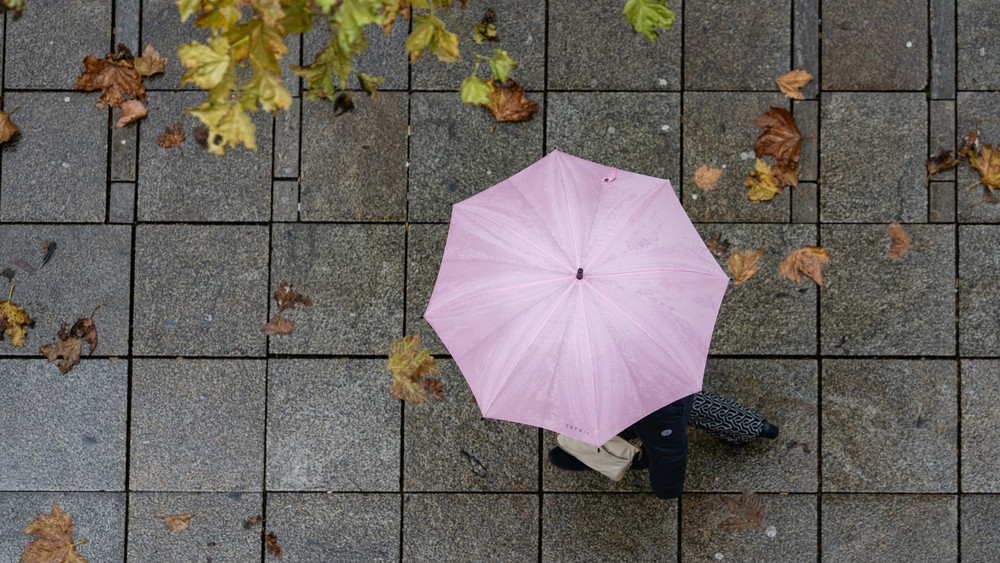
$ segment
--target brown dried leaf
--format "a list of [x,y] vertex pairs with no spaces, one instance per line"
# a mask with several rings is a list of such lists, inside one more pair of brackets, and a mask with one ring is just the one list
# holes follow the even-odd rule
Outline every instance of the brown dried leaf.
[[13,135],[19,131],[18,126],[10,121],[10,114],[0,111],[0,144],[10,139]]
[[722,239],[720,233],[714,233],[706,240],[706,244],[711,253],[720,259],[729,252],[730,242],[726,239]]
[[956,166],[959,161],[952,156],[951,151],[945,149],[941,149],[940,154],[935,157],[929,157],[926,161],[926,165],[928,173],[927,180],[925,181],[925,185],[929,182],[930,176],[938,172],[946,170]]
[[540,107],[536,102],[526,99],[524,88],[517,83],[513,79],[509,79],[505,85],[496,85],[493,78],[486,81],[491,87],[491,91],[488,96],[490,102],[484,106],[493,114],[497,122],[510,121],[520,121],[532,119],[532,113]]
[[772,107],[769,111],[757,116],[752,123],[757,126],[765,129],[758,138],[754,148],[758,159],[765,155],[772,155],[780,166],[786,166],[799,161],[802,136],[798,129],[794,118],[789,111],[783,108]]
[[63,325],[57,333],[58,337],[57,342],[40,347],[39,352],[50,362],[55,361],[59,358],[58,366],[59,370],[64,374],[68,373],[75,365],[79,364],[83,340],[72,336],[67,329],[66,325]]
[[995,189],[1000,187],[1000,154],[989,144],[985,144],[980,152],[974,156],[969,157],[972,167],[978,171],[981,177],[980,182],[987,186],[991,192]]
[[190,513],[186,514],[163,517],[157,516],[154,518],[164,520],[165,525],[172,531],[177,531],[188,530],[191,518],[196,514]]
[[969,133],[963,136],[960,146],[956,154],[959,158],[963,158],[970,154],[974,155],[978,155],[981,150],[981,142],[979,138],[978,130]]
[[793,70],[776,79],[776,82],[782,92],[789,98],[799,100],[805,99],[799,90],[815,77],[803,70]]
[[126,52],[118,56],[109,53],[107,58],[102,60],[97,59],[93,54],[86,56],[83,62],[85,69],[78,77],[74,85],[74,89],[86,91],[101,90],[102,94],[100,99],[95,105],[99,108],[103,108],[105,104],[114,107],[120,107],[127,97],[145,101],[145,87],[142,83],[142,76],[131,67],[132,61],[130,54]]
[[274,291],[274,296],[278,303],[278,311],[281,312],[287,309],[294,309],[297,303],[306,306],[311,306],[313,303],[310,297],[292,291],[292,285],[285,281],[281,281],[278,289]]
[[133,67],[137,73],[145,77],[164,72],[168,59],[163,58],[159,54],[151,45],[148,44],[142,56],[133,57]]
[[273,531],[267,533],[266,537],[267,543],[266,545],[268,554],[273,555],[280,559],[284,556],[281,548],[277,544],[276,536]]
[[894,222],[889,225],[889,232],[892,238],[892,245],[889,254],[889,260],[896,260],[904,255],[910,247],[910,238],[899,223]]
[[762,497],[750,492],[745,492],[738,497],[731,497],[720,494],[720,498],[733,514],[721,523],[718,526],[729,533],[746,530],[757,527],[762,527],[765,507]]
[[76,546],[85,543],[86,539],[73,543],[73,525],[72,518],[53,501],[51,514],[42,513],[24,529],[22,533],[32,535],[36,538],[27,545],[21,557],[21,561],[25,563],[87,563],[87,560],[76,551]]
[[802,170],[795,164],[783,166],[775,166],[770,169],[775,179],[780,183],[782,187],[793,187],[798,188],[798,180]]
[[828,251],[820,247],[806,245],[789,254],[782,262],[779,269],[779,276],[784,275],[796,283],[801,283],[802,273],[812,279],[817,285],[821,285],[822,265],[829,261],[830,255]]
[[279,314],[275,314],[265,326],[260,329],[261,333],[272,336],[282,334],[289,334],[292,332],[294,323],[290,320],[286,319]]
[[180,143],[186,138],[182,129],[182,124],[179,122],[173,126],[173,130],[169,127],[165,127],[165,134],[158,137],[158,143],[160,147],[167,148],[178,148],[182,157],[183,157],[183,150]]
[[135,121],[147,115],[146,106],[137,100],[126,100],[121,106],[124,111],[113,128],[120,128],[127,124]]
[[710,168],[704,164],[695,171],[694,181],[697,187],[701,188],[705,192],[713,190],[717,188],[717,183],[723,171],[721,168]]
[[266,519],[260,515],[251,518],[244,521],[243,524],[244,529],[250,529],[256,526],[258,526],[266,522]]
[[440,398],[434,396],[434,400],[444,400],[443,391],[439,383],[429,377],[441,372],[435,359],[429,355],[427,350],[421,348],[419,335],[411,335],[392,343],[390,347],[388,363],[385,368],[393,372],[392,382],[390,386],[390,393],[393,398],[410,402],[419,403],[426,402],[428,398],[427,392],[431,391],[433,395],[440,391]]
[[745,282],[756,273],[760,269],[755,264],[767,248],[761,248],[757,250],[741,252],[737,246],[727,261],[727,266],[734,277],[733,284],[738,285]]
[[433,401],[438,402],[445,402],[446,398],[444,392],[442,383],[439,379],[422,378],[420,381],[424,389],[430,396]]

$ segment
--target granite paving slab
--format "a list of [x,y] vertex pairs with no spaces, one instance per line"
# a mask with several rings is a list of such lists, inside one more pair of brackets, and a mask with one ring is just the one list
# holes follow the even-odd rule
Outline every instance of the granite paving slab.
[[929,35],[930,41],[930,93],[932,99],[954,99],[956,84],[956,2],[952,0],[932,0],[928,2],[930,21]]
[[401,406],[387,391],[392,377],[391,372],[377,367],[378,360],[316,359],[273,359],[269,361],[267,432],[267,488],[271,490],[306,491],[396,491],[399,486],[400,435],[396,430],[401,423]]
[[[6,392],[0,398],[0,449],[3,453],[0,463],[0,490],[19,490],[122,491],[125,485],[126,455],[127,362],[119,360],[84,360],[67,374],[60,373],[56,365],[41,359],[23,360],[0,360],[0,377],[5,383]],[[58,398],[73,398],[61,402]]]
[[823,353],[829,355],[952,355],[955,351],[955,229],[948,225],[902,225],[911,241],[911,248],[898,260],[889,260],[891,238],[888,225],[821,225],[821,244],[832,255],[824,270],[820,303],[822,320],[821,336]]
[[[189,92],[148,92],[147,97],[148,116],[141,122],[139,146],[138,221],[175,221],[196,222],[265,221],[270,218],[271,192],[273,118],[265,112],[250,114],[256,128],[256,153],[243,146],[229,149],[224,157],[210,153],[195,142],[193,131],[201,122],[182,111],[199,106],[207,99],[205,94]],[[179,121],[186,136],[179,149],[158,146],[158,138]]]
[[434,355],[447,354],[447,350],[436,333],[422,316],[431,296],[443,255],[449,228],[448,225],[432,224],[411,224],[408,229],[407,242],[406,335],[421,334],[421,345]]
[[282,562],[311,562],[399,561],[400,541],[401,497],[396,494],[342,494],[282,493],[268,492],[267,497],[267,529],[274,532],[283,553]]
[[83,59],[90,53],[103,60],[111,44],[113,2],[95,2],[87,0],[42,0],[25,9],[21,18],[15,21],[13,17],[7,18],[5,45],[4,84],[5,88],[72,90],[77,76],[84,71]]
[[135,213],[135,200],[136,186],[134,182],[115,182],[110,185],[108,211],[108,222],[120,224],[133,224]]
[[298,179],[300,175],[302,114],[303,98],[297,97],[292,100],[290,107],[286,110],[277,111],[275,115],[274,132],[274,154],[273,173],[275,178]]
[[267,283],[268,230],[265,226],[237,225],[141,225],[136,228],[132,352],[137,355],[169,355],[260,356],[264,354],[266,337],[258,331],[267,321],[269,294]]
[[542,509],[542,545],[541,562],[560,562],[677,561],[677,501],[657,499],[651,495],[622,494],[605,496],[573,494],[549,494],[544,497]]
[[[477,61],[475,54],[492,57],[494,49],[503,49],[519,65],[509,76],[526,89],[539,90],[545,88],[547,3],[543,0],[511,0],[501,3],[495,3],[484,0],[470,0],[466,8],[460,10],[453,8],[450,12],[456,20],[476,23],[485,17],[487,9],[493,9],[498,42],[484,42],[470,50],[469,43],[461,42],[462,58],[452,64],[443,63],[427,51],[412,67],[412,88],[420,90],[444,90],[457,91],[464,78],[473,74],[474,65],[478,63],[479,69],[476,75],[484,81],[492,76],[488,61]],[[471,24],[463,29],[471,30]],[[624,19],[619,13],[618,18]]]
[[770,422],[779,428],[778,439],[758,439],[748,444],[730,444],[697,429],[689,428],[689,454],[685,485],[687,491],[720,491],[816,492],[818,487],[817,472],[818,431],[817,422],[817,363],[813,360],[709,359],[704,379],[704,390],[736,401],[759,412]]
[[760,270],[744,283],[728,287],[717,318],[710,353],[717,354],[814,354],[816,350],[816,286],[806,277],[800,285],[778,274],[781,262],[788,254],[804,245],[816,245],[816,227],[812,225],[764,225],[723,223],[697,225],[698,232],[707,240],[717,238],[721,244],[729,241],[729,250],[719,253],[717,260],[725,272],[731,276],[727,264],[728,257],[737,249],[744,251],[766,248],[765,252],[756,263]]
[[684,2],[672,1],[668,3],[675,15],[673,26],[667,30],[659,30],[657,41],[651,41],[645,36],[636,32],[624,17],[621,6],[615,3],[593,2],[582,3],[571,0],[550,0],[548,22],[547,85],[550,90],[599,90],[606,91],[639,90],[644,91],[679,90],[681,86]]
[[177,3],[173,0],[142,0],[141,17],[141,46],[151,45],[164,57],[168,59],[163,73],[154,75],[144,80],[148,90],[199,89],[194,83],[181,84],[181,77],[187,69],[180,62],[177,56],[177,47],[196,40],[203,43],[209,38],[209,29],[193,26],[194,17],[189,18],[186,22],[181,22]]
[[113,40],[117,43],[123,44],[135,53],[141,52],[139,42],[139,27],[141,19],[141,0],[114,0],[114,17]]
[[1000,550],[1000,529],[996,524],[996,517],[1000,512],[1000,497],[993,495],[966,494],[960,496],[960,526],[962,561],[990,561]]
[[956,193],[955,182],[931,182],[929,192],[929,201],[928,205],[929,219],[930,223],[954,223],[956,220]]
[[[405,230],[404,225],[352,224],[281,224],[274,226],[271,259],[271,278],[272,292],[282,280],[293,284],[294,290],[311,298],[314,306],[285,311],[284,316],[295,323],[292,334],[270,337],[270,353],[321,354],[386,354],[392,341],[403,337],[404,248]],[[271,315],[277,312],[272,299]]]
[[996,455],[1000,442],[995,432],[996,422],[996,405],[1000,397],[1000,360],[962,360],[961,365],[962,384],[961,389],[961,404],[962,492],[1000,493],[1000,485],[997,481],[996,477],[1000,464]]
[[792,191],[791,196],[791,222],[796,223],[814,223],[818,221],[819,211],[819,200],[818,187],[816,183],[799,182],[798,191]]
[[[683,97],[684,112],[683,151],[683,201],[685,209],[692,220],[705,222],[768,221],[786,222],[789,218],[789,193],[778,194],[770,201],[755,203],[747,198],[748,189],[744,183],[749,173],[755,169],[754,143],[763,130],[752,124],[753,119],[773,107],[787,107],[784,95],[767,93],[719,92],[684,92]],[[716,188],[707,192],[694,185],[694,173],[703,165],[715,169],[724,169]]]
[[790,70],[791,48],[791,0],[760,0],[753,2],[734,0],[688,2],[685,13],[686,28],[684,38],[684,89],[697,90],[777,91],[776,79]]
[[[720,526],[736,515],[721,498],[724,495],[706,494],[689,494],[684,496],[681,514],[681,555],[684,561],[744,561],[793,562],[817,560],[817,498],[813,495],[783,495],[765,494],[759,495],[765,507],[760,526],[740,531],[729,531]],[[735,498],[740,495],[730,494],[726,497]]]
[[[409,83],[409,72],[408,55],[405,47],[405,43],[409,29],[409,23],[399,16],[388,36],[383,37],[383,29],[376,25],[367,25],[364,30],[369,42],[364,53],[355,56],[352,62],[354,70],[386,79],[376,86],[379,91],[388,90],[407,90]],[[312,30],[302,35],[302,65],[307,66],[313,63],[317,54],[326,47],[331,37],[322,21],[317,19]],[[353,73],[348,80],[348,89],[358,90],[361,86]],[[302,79],[302,92],[307,93],[308,84]],[[338,78],[333,76],[334,85],[339,82]],[[356,102],[360,95],[354,96]]]
[[[928,64],[928,16],[927,3],[923,0],[896,0],[890,1],[843,0],[822,6],[823,26],[822,47],[823,79],[822,86],[824,90],[922,90],[927,86]],[[877,71],[873,71],[871,64],[877,60]]]
[[[456,364],[450,360],[438,360],[442,373],[433,377],[441,378],[447,401],[418,404],[406,404],[403,431],[404,440],[403,487],[405,491],[536,491],[538,486],[538,430],[532,426],[491,419],[483,419],[478,405],[473,402],[473,395]],[[384,376],[380,384],[389,380]]]
[[[928,120],[930,137],[928,149],[928,157],[937,157],[942,149],[953,151],[957,148],[956,143],[957,138],[955,129],[956,123],[956,101],[952,100],[932,100],[929,104],[929,116]],[[955,167],[934,174],[931,178],[939,182],[955,180]]]
[[[259,559],[261,550],[260,527],[244,529],[243,522],[262,513],[262,493],[159,493],[133,492],[129,499],[128,560],[134,562],[165,563],[171,562],[182,563],[201,561],[240,563]],[[193,513],[186,530],[172,531],[166,526],[163,517]]]
[[995,30],[1000,26],[1000,7],[989,0],[956,0],[957,14],[956,38],[955,49],[957,53],[957,82],[959,90],[995,90],[1000,88],[1000,48],[993,39]]
[[264,463],[265,399],[265,362],[258,360],[216,360],[138,359],[133,361],[131,389],[130,488],[135,491],[252,491],[261,489]]
[[821,100],[821,126],[820,151],[823,160],[820,176],[821,222],[927,222],[927,199],[925,155],[927,151],[927,100],[924,93],[867,92],[863,93],[823,93]]
[[[1000,115],[996,110],[1000,100],[1000,92],[959,92],[956,102],[956,148],[961,146],[961,139],[970,132],[978,131],[980,141],[984,144],[989,144],[995,149],[1000,148]],[[981,176],[970,164],[966,157],[956,168],[957,195],[956,208],[959,223],[1000,223],[1000,205],[983,200],[988,190],[983,184],[973,185],[981,180]]]
[[544,108],[542,96],[528,91],[525,96],[541,104],[531,122],[498,123],[486,109],[465,107],[457,93],[413,93],[410,98],[410,169],[408,199],[410,220],[420,222],[447,222],[450,218],[451,205],[478,193],[504,180],[543,157]]
[[[33,327],[28,329],[23,348],[13,348],[8,341],[2,347],[4,354],[37,356],[39,347],[55,341],[59,330],[64,324],[72,325],[78,318],[89,317],[92,313],[99,336],[98,346],[94,352],[99,356],[124,355],[129,351],[129,314],[130,300],[131,234],[128,227],[105,225],[10,225],[0,225],[0,270],[11,268],[14,273],[11,281],[15,286],[12,298],[34,321]],[[46,251],[41,244],[44,240],[56,244],[56,249],[46,264],[41,267]]]
[[71,92],[6,92],[3,107],[9,112],[16,106],[21,106],[11,119],[19,126],[19,134],[2,146],[3,166],[0,175],[0,222],[104,222],[106,212],[107,174],[108,110],[92,107],[99,98],[97,93]]
[[841,562],[886,563],[902,561],[957,561],[957,498],[952,495],[879,495],[825,494],[821,500],[822,520],[821,526],[823,559]]
[[1000,239],[1000,228],[992,225],[964,225],[959,228],[959,320],[959,350],[962,355],[977,356],[1000,356],[1000,291],[997,286],[1000,279],[1000,256],[996,252]]
[[[800,159],[798,163],[801,171],[799,178],[800,182],[814,182],[818,179],[819,160],[818,147],[820,115],[819,117],[820,105],[819,100],[804,100],[802,101],[794,101],[791,109],[798,129],[802,137],[800,147]],[[800,190],[791,189],[793,200]]]
[[671,179],[677,191],[680,187],[680,93],[554,92],[547,95],[546,132],[546,150],[557,150],[605,165],[654,177]]
[[13,562],[20,561],[25,548],[35,538],[22,532],[32,521],[43,513],[48,514],[52,512],[52,503],[56,504],[72,518],[74,543],[86,539],[87,543],[77,546],[77,553],[91,561],[111,562],[124,562],[126,518],[126,497],[125,493],[103,492],[0,492],[0,506],[4,506],[4,513],[0,520],[0,560]]
[[336,116],[333,104],[321,101],[305,102],[303,108],[300,197],[300,220],[305,221],[402,221],[406,218],[408,97],[405,93],[383,92],[374,99],[364,96],[356,96],[354,112]]
[[272,221],[277,222],[294,222],[298,221],[299,213],[299,183],[295,180],[275,180],[273,184],[272,209]]
[[822,410],[823,443],[822,460],[823,490],[835,492],[882,492],[934,493],[957,492],[958,466],[958,417],[956,401],[957,364],[950,360],[908,360],[828,359],[823,363]]
[[[406,494],[403,502],[402,561],[434,561],[438,562],[457,561],[524,561],[537,559],[539,524],[538,496],[526,494]],[[483,522],[490,522],[485,528]]]
[[813,80],[799,90],[806,100],[812,100],[817,97],[821,81],[820,52],[821,37],[820,32],[821,21],[819,0],[793,0],[793,69],[805,69],[814,76]]
[[[110,178],[112,182],[136,182],[138,136],[137,135],[138,125],[130,125],[119,128],[111,128],[111,139]],[[124,112],[121,108],[113,108],[111,111],[113,123],[117,123]]]

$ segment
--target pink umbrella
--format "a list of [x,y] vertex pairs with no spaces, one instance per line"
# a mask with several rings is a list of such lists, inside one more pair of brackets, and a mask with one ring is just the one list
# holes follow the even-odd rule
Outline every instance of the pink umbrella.
[[667,404],[700,390],[713,328],[728,280],[689,220],[667,180],[617,170],[555,151],[527,168],[487,190],[454,205],[441,268],[425,316],[452,355],[474,393],[483,416],[538,426],[599,446],[636,421]]

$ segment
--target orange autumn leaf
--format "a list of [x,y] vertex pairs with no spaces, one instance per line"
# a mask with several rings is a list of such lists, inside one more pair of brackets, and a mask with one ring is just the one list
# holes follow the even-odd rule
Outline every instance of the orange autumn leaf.
[[926,161],[926,166],[928,173],[928,182],[931,175],[951,168],[957,166],[959,161],[955,159],[950,151],[945,149],[941,149],[940,154],[935,157],[929,157]]
[[190,520],[195,514],[191,513],[165,517],[157,516],[154,518],[164,520],[165,525],[172,531],[181,531],[189,529]]
[[139,100],[127,100],[122,105],[123,112],[113,128],[120,128],[147,115],[146,107]]
[[181,146],[181,143],[186,137],[183,132],[182,123],[179,122],[174,125],[172,131],[170,127],[165,127],[165,134],[158,136],[158,143],[161,148],[178,148],[180,152],[181,157],[183,157],[183,150]]
[[0,143],[3,143],[10,139],[19,130],[18,126],[10,121],[10,114],[0,111]]
[[87,559],[80,555],[76,550],[76,546],[85,543],[86,539],[73,543],[73,525],[72,518],[53,501],[51,514],[42,513],[24,529],[22,533],[32,535],[36,538],[27,545],[21,557],[21,561],[27,563],[87,563]]
[[694,180],[696,186],[706,192],[718,188],[717,183],[720,178],[723,171],[721,168],[710,168],[704,164],[695,171]]
[[509,79],[506,84],[497,85],[492,78],[486,81],[492,89],[488,95],[489,103],[484,105],[494,116],[497,122],[510,121],[522,121],[532,119],[532,113],[540,107],[537,103],[526,98],[524,88],[517,83],[513,79]]
[[727,261],[727,266],[734,277],[733,284],[738,285],[744,283],[760,269],[756,264],[757,261],[762,255],[767,248],[761,248],[754,251],[749,250],[742,252],[737,246]]
[[989,188],[991,192],[995,189],[1000,187],[1000,156],[997,151],[989,144],[984,144],[982,150],[977,154],[970,154],[969,159],[972,166],[980,173],[981,179],[977,183],[966,188],[967,190],[979,183],[983,183]]
[[782,261],[779,270],[779,275],[785,275],[792,281],[800,284],[803,274],[809,277],[818,285],[822,285],[821,280],[823,264],[829,261],[830,255],[828,251],[820,247],[807,245],[795,250]]
[[889,254],[889,260],[897,260],[907,252],[910,247],[910,238],[899,223],[894,223],[889,224],[889,231],[892,238],[892,245]]
[[294,322],[281,316],[280,314],[275,314],[260,330],[260,332],[271,336],[283,334],[290,334],[292,331],[294,326]]
[[789,111],[783,108],[772,107],[769,111],[757,116],[752,123],[756,126],[765,129],[757,139],[754,149],[758,159],[765,155],[772,155],[777,163],[783,167],[799,161],[802,137],[797,127],[796,121]]
[[720,495],[721,500],[732,512],[731,516],[719,524],[720,528],[730,533],[746,530],[757,527],[762,527],[765,507],[762,497],[751,492],[746,492],[737,497],[732,497]]
[[804,70],[793,70],[776,79],[776,82],[782,92],[789,98],[799,100],[805,99],[799,90],[814,78],[814,77]]

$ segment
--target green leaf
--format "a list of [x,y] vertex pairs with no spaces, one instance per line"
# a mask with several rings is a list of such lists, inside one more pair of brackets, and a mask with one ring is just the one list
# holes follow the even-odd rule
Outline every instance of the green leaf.
[[319,6],[324,14],[328,14],[332,8],[340,0],[313,0],[314,3]]
[[225,102],[206,102],[197,108],[184,111],[196,117],[209,128],[208,141],[208,151],[220,155],[225,155],[227,146],[235,147],[241,142],[249,149],[256,151],[255,132],[254,125],[238,100],[233,100]]
[[675,16],[674,12],[669,9],[666,0],[627,0],[624,11],[627,21],[633,25],[634,30],[647,36],[651,41],[655,41],[657,34],[656,29],[668,29],[672,26]]
[[292,99],[291,95],[281,82],[281,76],[267,71],[260,71],[246,85],[243,90],[242,108],[251,111],[257,111],[258,102],[262,109],[273,114],[279,108],[286,109],[290,107]]
[[371,75],[365,73],[355,72],[363,89],[372,97],[376,97],[376,85],[385,81],[385,78]]
[[202,6],[202,0],[175,0],[180,12],[180,17],[182,22],[186,21],[189,17],[201,10]]
[[506,51],[499,49],[494,49],[494,55],[489,61],[493,74],[499,84],[506,81],[510,72],[518,66],[516,62],[508,56]]
[[313,25],[312,16],[308,9],[308,4],[304,2],[294,1],[285,7],[285,17],[278,23],[285,34],[297,34],[304,33],[312,29]]
[[[367,45],[367,39],[364,35],[363,26],[370,23],[381,23],[382,18],[377,12],[382,5],[381,0],[344,0],[335,13],[333,19],[338,31],[337,35],[343,50],[356,53],[363,51]],[[358,49],[363,37],[365,44]]]
[[205,45],[195,41],[182,45],[178,49],[178,56],[182,65],[189,68],[182,77],[181,85],[191,82],[203,88],[209,89],[222,82],[231,65],[230,50],[230,44],[224,36],[209,38],[209,45]]
[[282,35],[276,27],[265,24],[262,19],[255,19],[239,25],[225,35],[232,46],[233,57],[235,61],[241,61],[249,59],[258,70],[265,69],[274,72],[280,73],[281,69],[279,61],[288,50],[283,41]]
[[206,28],[216,28],[227,29],[240,20],[241,16],[240,8],[235,5],[235,0],[214,0],[211,2],[203,2],[201,15],[197,17],[194,23],[195,26]]
[[409,5],[414,9],[431,9],[431,6],[428,0],[410,0]]
[[454,62],[459,55],[458,36],[446,29],[444,23],[432,14],[413,16],[413,29],[406,41],[406,46],[410,56],[410,62],[413,63],[419,59],[425,49],[429,49],[431,53],[435,55],[443,62]]
[[489,103],[489,95],[492,90],[491,85],[484,81],[474,76],[469,76],[462,81],[460,88],[460,93],[462,101],[469,105],[484,105]]
[[494,24],[477,23],[473,25],[473,39],[477,44],[481,44],[485,41],[497,41],[498,39],[496,29]]
[[307,100],[315,100],[321,96],[332,100],[337,89],[332,80],[331,73],[336,75],[341,86],[345,85],[352,69],[351,54],[343,51],[335,36],[331,36],[326,47],[317,54],[312,65],[305,67],[292,65],[293,72],[307,80],[308,86]]

